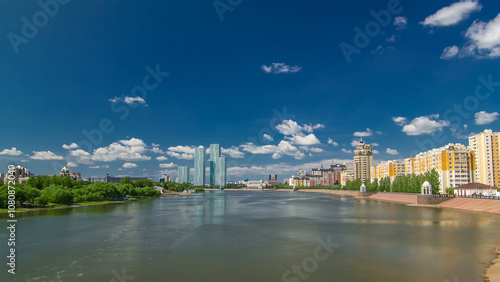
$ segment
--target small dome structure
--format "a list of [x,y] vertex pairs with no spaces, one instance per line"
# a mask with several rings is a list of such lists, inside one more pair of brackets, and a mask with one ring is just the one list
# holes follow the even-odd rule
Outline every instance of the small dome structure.
[[432,185],[427,181],[425,181],[422,185],[421,190],[421,194],[424,195],[432,195]]

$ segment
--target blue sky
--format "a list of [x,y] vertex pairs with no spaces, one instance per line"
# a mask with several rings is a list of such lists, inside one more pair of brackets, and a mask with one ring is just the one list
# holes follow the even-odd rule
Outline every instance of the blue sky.
[[[375,143],[375,161],[406,158],[417,152],[455,142],[468,143],[466,136],[488,129],[499,130],[498,111],[500,84],[500,3],[495,1],[363,1],[311,3],[304,1],[198,1],[194,4],[180,1],[41,1],[47,8],[35,1],[1,1],[0,72],[3,122],[0,149],[0,171],[6,172],[9,163],[24,164],[35,174],[52,174],[65,164],[85,177],[107,174],[157,177],[164,172],[175,177],[177,165],[193,165],[194,147],[220,143],[228,160],[229,180],[261,177],[265,171],[278,174],[281,180],[300,168],[309,169],[318,165],[352,160],[355,141],[362,137],[369,143]],[[348,46],[353,53],[346,57],[340,46]],[[367,27],[369,35],[357,35],[356,27],[365,34]],[[373,14],[380,15],[380,23]]]

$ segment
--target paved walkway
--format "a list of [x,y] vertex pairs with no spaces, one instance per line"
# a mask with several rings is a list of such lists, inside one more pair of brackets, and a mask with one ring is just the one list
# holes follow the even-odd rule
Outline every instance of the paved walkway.
[[500,214],[500,200],[477,199],[465,198],[456,198],[444,202],[438,205],[439,207],[448,208],[478,212],[484,212],[491,213]]

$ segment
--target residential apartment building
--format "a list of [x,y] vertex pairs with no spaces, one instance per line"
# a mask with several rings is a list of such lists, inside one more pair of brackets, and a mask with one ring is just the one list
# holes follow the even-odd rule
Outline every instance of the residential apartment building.
[[449,144],[445,146],[420,153],[414,157],[414,172],[416,175],[432,171],[434,169],[438,172],[440,183],[440,187],[441,193],[445,193],[445,189],[451,187],[457,187],[469,183],[474,182],[474,173],[475,169],[474,156],[474,152],[468,149],[465,145],[459,144]]
[[476,135],[469,137],[469,149],[474,152],[475,159],[474,160],[475,169],[474,174],[474,182],[480,183],[491,186],[500,187],[500,167],[499,144],[500,132],[493,132],[490,128]]
[[360,179],[364,182],[366,179],[370,180],[370,171],[373,164],[373,157],[372,146],[368,144],[365,144],[362,139],[354,152],[354,164],[353,168],[354,172],[354,179]]
[[390,178],[391,182],[393,182],[396,176],[406,175],[405,160],[392,160],[388,161],[382,162],[376,166],[372,166],[371,169],[370,176],[372,181],[375,179],[381,180],[382,179],[388,177]]

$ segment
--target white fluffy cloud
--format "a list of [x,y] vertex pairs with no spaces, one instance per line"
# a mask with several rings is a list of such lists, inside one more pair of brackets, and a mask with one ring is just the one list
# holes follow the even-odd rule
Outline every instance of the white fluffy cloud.
[[95,169],[102,169],[100,168],[108,169],[109,167],[109,165],[98,165],[96,166],[91,166],[88,168]]
[[168,159],[168,158],[164,156],[160,156],[156,158],[156,160],[161,161],[169,160]]
[[134,168],[138,167],[138,165],[134,163],[126,162],[128,163],[124,163],[123,166],[123,168],[128,168],[126,169]]
[[488,113],[484,111],[481,111],[475,114],[475,123],[478,125],[485,125],[493,122],[497,120],[498,120],[499,113],[498,112]]
[[177,166],[177,164],[175,164],[172,162],[170,163],[164,163],[159,165],[160,168],[173,168]]
[[468,29],[466,32],[465,37],[470,40],[470,43],[465,45],[460,54],[463,57],[470,56],[474,56],[478,58],[496,58],[500,57],[500,12],[496,17],[496,18],[488,22],[484,22],[476,20]]
[[347,153],[353,153],[353,151],[352,150],[348,150],[344,148],[342,148],[342,152]]
[[378,154],[381,153],[377,150],[372,150],[372,153],[374,154]]
[[286,137],[287,139],[291,141],[292,144],[301,145],[316,145],[321,143],[317,137],[312,133],[311,134],[303,136],[301,135],[295,135],[291,137]]
[[244,158],[245,154],[246,153],[241,152],[238,147],[232,146],[234,147],[228,148],[221,148],[221,152],[223,155],[227,155],[232,158]]
[[173,147],[169,147],[167,152],[166,153],[170,156],[179,159],[187,160],[191,160],[195,158],[194,157],[195,147],[191,146],[179,146],[181,145]]
[[393,24],[398,28],[396,29],[404,29],[406,28],[408,23],[408,19],[407,18],[403,16],[398,16],[400,17],[395,17]]
[[74,142],[69,145],[63,144],[62,146],[63,148],[68,150],[75,149],[79,148],[79,146],[75,143]]
[[129,140],[120,140],[119,142],[115,142],[106,147],[102,147],[97,149],[93,152],[92,160],[97,161],[111,162],[116,160],[135,161],[149,160],[152,158],[143,154],[147,152],[146,145],[141,139],[133,138]]
[[361,139],[355,139],[351,142],[351,146],[353,147],[355,147],[359,146]]
[[460,50],[458,46],[454,45],[452,46],[446,47],[443,51],[443,52],[440,58],[444,60],[448,60],[454,58],[459,54]]
[[76,149],[78,150],[73,150],[69,152],[69,153],[71,160],[72,160],[78,163],[91,165],[93,163],[91,154],[81,149]]
[[70,168],[73,167],[77,167],[78,165],[76,163],[72,162],[68,162],[66,165],[66,167]]
[[264,72],[269,73],[279,74],[282,73],[295,73],[300,71],[302,67],[296,66],[298,65],[292,66],[287,65],[284,63],[272,63],[270,66],[262,65],[261,68]]
[[425,26],[434,27],[445,26],[449,26],[457,24],[463,20],[468,18],[472,12],[479,11],[482,9],[482,5],[476,0],[463,0],[458,2],[454,3],[449,6],[440,9],[434,14],[427,17],[421,24]]
[[10,148],[12,149],[4,149],[4,150],[0,152],[0,155],[4,155],[17,156],[22,154],[22,151],[16,149],[18,148],[15,147]]
[[418,117],[414,119],[410,123],[403,126],[402,131],[411,136],[418,135],[431,134],[437,131],[441,131],[445,127],[451,126],[449,122],[444,120],[439,120],[439,113],[434,115],[424,116]]
[[325,151],[321,148],[314,147],[300,146],[299,146],[299,148],[305,151],[319,153],[319,152],[323,152]]
[[286,135],[292,135],[301,134],[303,130],[303,127],[301,126],[296,122],[292,120],[284,120],[282,123],[282,124],[277,125],[276,128],[281,134]]
[[127,96],[124,98],[118,97],[112,98],[114,99],[109,99],[110,102],[115,103],[119,102],[123,102],[130,105],[133,104],[147,106],[146,101],[141,97],[131,97]]
[[393,155],[397,155],[400,153],[395,149],[387,148],[386,151],[387,154]]
[[263,134],[263,138],[266,140],[270,141],[274,141],[273,137],[272,136],[267,134]]
[[274,159],[280,158],[284,155],[292,156],[296,159],[303,159],[306,155],[296,147],[286,140],[282,140],[278,145],[271,145],[257,146],[252,143],[248,143],[241,146],[243,151],[246,151],[253,154],[272,154]]
[[393,117],[392,120],[399,126],[403,126],[407,124],[407,119],[404,117]]
[[64,158],[61,156],[59,156],[50,151],[33,151],[34,155],[32,156],[30,156],[30,158],[38,160],[61,160]]
[[338,147],[339,145],[340,144],[334,141],[330,138],[328,138],[328,142],[326,143],[333,145],[334,147]]
[[353,135],[357,137],[368,137],[373,135],[373,131],[369,128],[367,128],[366,131],[360,132],[355,132]]

